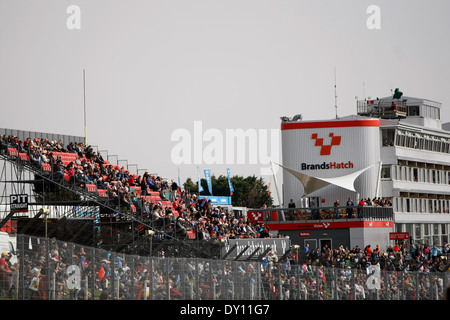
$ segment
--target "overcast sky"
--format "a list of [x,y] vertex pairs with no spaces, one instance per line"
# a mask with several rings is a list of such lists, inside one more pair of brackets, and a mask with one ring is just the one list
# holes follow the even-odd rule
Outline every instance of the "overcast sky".
[[[83,68],[86,70],[86,114],[88,143],[139,166],[168,178],[177,178],[179,167],[182,181],[190,176],[196,181],[197,165],[201,170],[210,168],[215,175],[226,175],[226,168],[230,167],[232,175],[260,175],[260,165],[235,165],[174,164],[170,154],[177,143],[170,140],[174,130],[185,129],[194,136],[194,121],[202,121],[203,130],[216,129],[225,134],[225,129],[280,129],[280,116],[303,115],[304,120],[331,119],[335,117],[334,72],[336,68],[338,107],[338,116],[344,116],[356,113],[356,97],[386,97],[397,87],[407,96],[426,98],[443,103],[441,114],[443,122],[450,122],[450,92],[449,88],[450,58],[450,1],[347,1],[217,0],[124,0],[86,1],[0,0],[0,127],[6,128],[84,136]],[[380,7],[379,29],[369,29],[366,21],[374,16],[366,11],[371,4]],[[74,16],[66,10],[71,4],[80,7],[80,29],[69,29],[67,25]]]

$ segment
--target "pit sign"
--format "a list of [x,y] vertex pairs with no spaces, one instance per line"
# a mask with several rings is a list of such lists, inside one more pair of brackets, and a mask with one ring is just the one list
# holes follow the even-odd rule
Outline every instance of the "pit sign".
[[28,212],[28,195],[26,194],[13,194],[15,195],[10,195],[10,207],[11,211],[20,212]]

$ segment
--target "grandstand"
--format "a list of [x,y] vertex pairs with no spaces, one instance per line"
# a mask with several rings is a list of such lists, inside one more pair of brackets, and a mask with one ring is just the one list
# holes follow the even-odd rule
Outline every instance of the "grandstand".
[[[58,239],[129,254],[215,258],[220,257],[220,245],[216,242],[199,241],[196,231],[189,225],[183,225],[180,213],[183,201],[179,192],[176,199],[168,200],[168,183],[156,174],[150,174],[146,171],[141,177],[138,166],[134,172],[129,165],[119,167],[119,159],[114,163],[109,158],[103,159],[97,146],[84,145],[84,138],[80,137],[6,129],[0,129],[0,186],[2,191],[0,205],[0,218],[1,228],[9,228],[15,232],[51,238],[58,235]],[[24,212],[12,209],[9,196],[17,194],[28,194],[28,209]],[[48,215],[43,214],[42,207],[49,210]],[[143,179],[150,179],[151,185],[144,183]],[[78,228],[78,232],[67,232],[72,228]]]

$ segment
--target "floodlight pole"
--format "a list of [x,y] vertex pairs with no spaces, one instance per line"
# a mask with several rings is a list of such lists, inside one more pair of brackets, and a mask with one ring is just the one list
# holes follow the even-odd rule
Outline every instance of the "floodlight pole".
[[86,146],[87,144],[87,134],[86,117],[86,102],[85,85],[85,69],[83,69],[83,91],[84,109],[84,142]]

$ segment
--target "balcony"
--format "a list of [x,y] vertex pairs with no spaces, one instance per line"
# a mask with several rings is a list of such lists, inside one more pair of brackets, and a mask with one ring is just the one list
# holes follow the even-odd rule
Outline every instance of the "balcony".
[[386,119],[405,118],[407,114],[407,108],[406,101],[401,100],[397,99],[385,99],[381,100],[361,100],[357,101],[357,114],[361,116],[375,117],[380,118]]
[[[258,214],[262,214],[261,218],[258,222],[268,223],[285,222],[283,223],[290,222],[295,223],[301,221],[322,221],[326,220],[330,221],[371,220],[394,220],[393,207],[369,206],[360,207],[356,206],[348,207],[344,206],[342,207],[327,207],[305,208],[273,208],[248,210],[247,215],[253,217],[258,216]],[[255,214],[248,215],[253,212]]]

